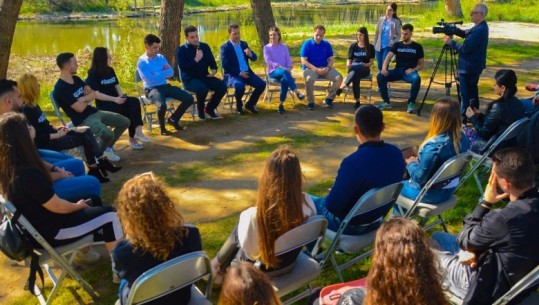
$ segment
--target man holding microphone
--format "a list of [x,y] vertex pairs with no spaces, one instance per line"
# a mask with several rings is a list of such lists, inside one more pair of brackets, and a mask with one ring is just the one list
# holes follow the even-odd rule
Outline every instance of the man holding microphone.
[[[226,92],[227,88],[224,82],[215,76],[217,72],[217,65],[213,54],[210,48],[206,43],[200,42],[197,27],[190,25],[184,29],[185,37],[185,43],[177,48],[176,54],[179,67],[181,71],[181,76],[185,89],[196,94],[198,115],[200,120],[205,120],[206,113],[211,119],[217,119],[221,118],[215,111]],[[210,90],[214,92],[206,107],[204,108],[205,101]]]
[[485,19],[488,13],[488,8],[483,4],[476,4],[470,14],[471,20],[475,25],[471,28],[464,31],[460,30],[455,34],[460,37],[465,38],[462,44],[456,42],[449,36],[444,37],[445,43],[456,49],[459,55],[457,71],[459,76],[459,92],[461,99],[461,113],[464,124],[467,120],[466,111],[469,106],[476,109],[479,109],[478,84],[479,78],[483,70],[486,66],[486,58],[488,42],[488,37],[489,29]]

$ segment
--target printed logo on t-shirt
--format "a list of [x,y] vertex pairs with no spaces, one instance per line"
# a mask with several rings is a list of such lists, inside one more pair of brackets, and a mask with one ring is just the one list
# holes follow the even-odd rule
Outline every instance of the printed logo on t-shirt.
[[73,93],[73,98],[74,96],[77,100],[80,96],[82,96],[84,92],[84,87],[80,87],[78,90]]
[[116,77],[114,76],[108,79],[105,79],[101,80],[101,85],[107,85],[116,83]]
[[45,117],[44,113],[41,113],[40,117],[38,119],[38,123],[42,123],[46,121],[46,117]]
[[354,56],[357,57],[366,57],[367,55],[366,51],[357,51],[359,52],[354,52]]
[[401,47],[403,48],[399,48],[398,47],[397,52],[402,53],[409,53],[416,54],[417,52],[417,50],[413,48],[407,48]]

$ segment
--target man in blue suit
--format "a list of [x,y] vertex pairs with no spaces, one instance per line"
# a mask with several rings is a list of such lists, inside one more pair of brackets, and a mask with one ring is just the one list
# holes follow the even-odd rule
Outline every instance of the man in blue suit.
[[241,40],[239,25],[233,24],[228,27],[229,40],[222,45],[220,49],[220,53],[222,61],[222,66],[224,70],[224,79],[227,84],[235,89],[235,96],[237,108],[237,114],[243,115],[243,105],[242,98],[245,92],[245,84],[250,85],[254,89],[249,99],[245,105],[246,109],[253,113],[257,113],[256,104],[260,96],[264,91],[266,84],[263,80],[254,73],[249,66],[249,60],[256,61],[258,56],[251,50],[246,42]]

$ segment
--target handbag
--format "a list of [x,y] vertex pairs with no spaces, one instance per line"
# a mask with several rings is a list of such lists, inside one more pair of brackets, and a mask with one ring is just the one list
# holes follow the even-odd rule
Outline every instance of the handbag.
[[366,286],[366,278],[356,280],[344,283],[340,283],[327,286],[322,289],[320,293],[320,300],[319,298],[320,305],[335,305],[340,304],[339,301],[344,294],[348,291],[352,289],[362,288]]
[[21,261],[28,257],[32,253],[33,249],[32,243],[30,241],[23,233],[19,228],[17,224],[17,221],[20,215],[19,213],[15,213],[15,214],[10,220],[5,214],[0,225],[0,250],[8,257],[13,260]]

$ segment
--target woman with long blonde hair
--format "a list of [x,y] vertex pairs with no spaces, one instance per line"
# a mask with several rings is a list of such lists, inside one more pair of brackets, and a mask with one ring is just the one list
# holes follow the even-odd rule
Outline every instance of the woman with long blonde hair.
[[392,305],[396,304],[411,305],[442,305],[449,304],[444,295],[442,288],[442,277],[438,270],[436,257],[430,247],[424,231],[421,227],[411,220],[399,217],[395,217],[384,223],[378,230],[376,236],[372,264],[367,277],[367,293],[363,305]]
[[[406,159],[407,169],[410,176],[409,180],[405,181],[401,195],[410,199],[414,199],[418,196],[421,189],[434,174],[443,163],[454,156],[467,151],[470,146],[468,139],[461,130],[462,123],[460,113],[460,106],[458,102],[448,97],[442,97],[436,101],[432,109],[430,119],[429,129],[424,141],[420,146],[418,156],[412,156]],[[456,187],[455,181],[448,181],[439,187],[431,188],[424,197],[422,201],[435,204],[443,202],[449,199]]]
[[236,266],[232,266],[227,272],[218,302],[218,305],[282,305],[282,304],[269,279],[266,275],[251,264],[246,262],[239,262]]
[[[151,268],[161,263],[184,254],[201,250],[201,240],[198,228],[191,226],[185,226],[181,214],[177,211],[175,203],[167,193],[164,184],[150,172],[134,177],[125,183],[119,193],[116,202],[118,215],[126,236],[124,240],[120,241],[113,251],[112,256],[114,271],[122,281],[119,292],[121,305],[126,303],[131,286],[140,275]],[[191,293],[190,287],[186,287],[155,300],[150,304],[188,304]]]
[[[278,237],[301,224],[309,217],[316,215],[316,210],[314,204],[309,196],[302,193],[302,174],[299,160],[296,153],[286,146],[282,146],[272,152],[266,162],[259,180],[258,198],[255,206],[242,212],[238,224],[213,261],[212,266],[217,275],[224,273],[233,259],[249,261],[253,262],[258,259],[263,263],[262,270],[278,270],[287,271],[287,267],[292,265],[300,250],[276,257],[274,244]],[[217,277],[216,282],[220,282]]]

